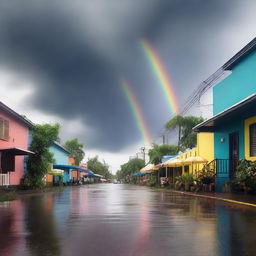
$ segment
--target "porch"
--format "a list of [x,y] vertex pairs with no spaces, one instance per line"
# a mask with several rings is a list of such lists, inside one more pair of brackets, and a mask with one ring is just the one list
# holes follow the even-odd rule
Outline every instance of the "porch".
[[7,148],[3,149],[0,149],[0,186],[5,186],[14,185],[12,181],[11,180],[11,173],[16,171],[17,166],[15,166],[15,157],[18,156],[22,156],[34,154],[34,153],[28,150],[26,150],[18,148]]
[[204,166],[203,170],[210,170],[214,171],[215,175],[215,185],[216,191],[221,192],[222,192],[225,182],[229,181],[234,179],[236,175],[236,172],[238,164],[239,159],[214,159],[214,160]]

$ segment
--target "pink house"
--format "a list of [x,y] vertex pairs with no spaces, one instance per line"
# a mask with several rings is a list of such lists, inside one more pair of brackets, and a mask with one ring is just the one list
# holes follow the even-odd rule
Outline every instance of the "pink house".
[[25,118],[14,111],[1,102],[0,103],[0,186],[9,185],[18,185],[24,173],[24,156],[33,153],[29,151],[28,152],[29,133],[30,128],[32,128],[32,123]]

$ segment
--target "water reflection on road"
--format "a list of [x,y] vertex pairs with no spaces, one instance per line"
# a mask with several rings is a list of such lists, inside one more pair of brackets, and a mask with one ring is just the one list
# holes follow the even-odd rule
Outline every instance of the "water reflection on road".
[[90,255],[132,256],[143,255],[147,256],[190,255],[255,255],[256,247],[256,211],[252,209],[237,207],[216,201],[185,196],[178,194],[155,191],[145,187],[132,186],[119,184],[100,184],[73,188],[68,188],[60,192],[41,195],[27,196],[22,199],[6,203],[0,203],[0,255],[57,255]]

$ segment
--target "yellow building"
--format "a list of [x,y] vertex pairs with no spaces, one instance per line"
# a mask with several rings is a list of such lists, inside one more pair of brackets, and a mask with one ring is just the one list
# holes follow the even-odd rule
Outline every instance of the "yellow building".
[[[170,178],[171,182],[174,182],[175,178],[176,177],[182,175],[192,174],[196,175],[203,168],[205,164],[210,162],[215,159],[214,158],[214,135],[215,134],[211,133],[202,132],[197,134],[197,146],[194,148],[181,154],[170,160],[169,161],[177,162],[176,167],[174,163],[174,165],[169,165],[173,167],[166,167],[164,166],[168,166],[168,162],[164,163],[162,166],[169,169],[166,169],[166,173],[169,178]],[[199,157],[206,160],[205,163],[186,163],[186,160],[190,158],[191,157]]]

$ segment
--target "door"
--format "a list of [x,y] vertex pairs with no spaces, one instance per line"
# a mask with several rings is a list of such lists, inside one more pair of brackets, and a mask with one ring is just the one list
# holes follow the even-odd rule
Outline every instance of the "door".
[[230,178],[234,178],[238,163],[239,157],[239,133],[237,132],[233,133],[232,132],[229,136],[230,154],[229,152],[230,158],[229,156],[230,162]]

